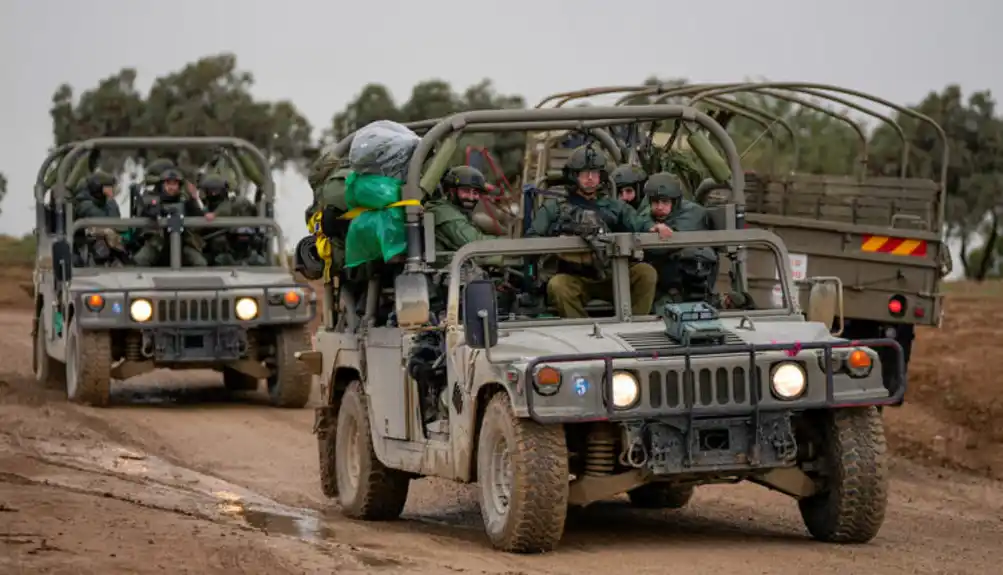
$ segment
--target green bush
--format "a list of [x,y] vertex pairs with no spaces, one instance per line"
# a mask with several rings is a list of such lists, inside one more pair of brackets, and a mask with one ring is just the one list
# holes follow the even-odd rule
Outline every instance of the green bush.
[[19,238],[6,235],[0,235],[0,265],[32,265],[34,262],[36,246],[35,238],[33,234],[27,234]]

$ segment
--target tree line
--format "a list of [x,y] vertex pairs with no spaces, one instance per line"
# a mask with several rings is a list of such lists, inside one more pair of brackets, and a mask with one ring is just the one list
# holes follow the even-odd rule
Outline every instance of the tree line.
[[[128,67],[81,91],[65,83],[55,90],[50,111],[54,145],[100,136],[235,136],[248,140],[263,151],[274,168],[306,169],[321,147],[379,118],[406,122],[438,117],[465,110],[527,107],[523,96],[498,92],[489,78],[458,92],[444,80],[432,79],[415,84],[407,100],[397,101],[385,85],[370,82],[314,136],[315,129],[290,100],[268,101],[253,97],[254,75],[240,68],[234,54],[209,55],[156,79],[146,95],[135,87],[136,71]],[[1003,212],[1003,122],[991,93],[985,90],[964,94],[960,86],[950,85],[930,92],[910,107],[935,119],[946,131],[949,146],[947,232],[962,239],[966,256],[961,263],[968,277],[981,279],[989,274],[997,258],[1003,258],[1003,241],[999,241]],[[795,165],[794,142],[775,128],[776,120],[765,123],[736,115],[728,126],[747,166],[757,170],[827,174],[852,174],[860,165],[862,143],[867,145],[867,169],[871,174],[896,175],[902,161],[899,135],[885,122],[865,127],[864,142],[853,125],[839,119],[846,109],[832,114],[763,93],[743,93],[728,97],[731,101],[766,112],[767,118],[782,118],[793,130],[798,149]],[[909,176],[940,179],[942,145],[932,127],[899,113],[887,113],[902,127],[909,145]],[[520,174],[525,141],[522,133],[476,135],[474,143],[488,147],[511,178]],[[650,78],[644,83],[686,85],[686,80]],[[647,103],[651,98],[636,97],[627,104]],[[186,159],[197,166],[207,159],[195,156]],[[0,200],[6,183],[0,174]],[[972,245],[969,236],[982,238]]]

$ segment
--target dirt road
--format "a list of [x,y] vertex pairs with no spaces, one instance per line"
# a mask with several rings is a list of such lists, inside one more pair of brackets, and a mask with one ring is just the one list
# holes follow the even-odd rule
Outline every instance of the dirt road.
[[892,502],[884,528],[873,543],[862,546],[830,546],[808,540],[791,500],[751,485],[703,487],[687,510],[672,512],[640,512],[618,503],[597,506],[573,518],[560,551],[539,557],[511,556],[489,550],[471,488],[430,480],[414,482],[403,522],[368,524],[346,521],[320,492],[311,410],[278,410],[267,407],[259,395],[228,399],[212,374],[180,381],[175,374],[156,373],[145,377],[141,385],[115,391],[116,406],[99,410],[66,404],[58,391],[37,389],[30,381],[30,314],[21,310],[0,310],[0,573],[312,573],[393,571],[407,573],[580,573],[585,572],[826,574],[847,573],[994,573],[1003,561],[1003,486],[994,480],[895,460]]

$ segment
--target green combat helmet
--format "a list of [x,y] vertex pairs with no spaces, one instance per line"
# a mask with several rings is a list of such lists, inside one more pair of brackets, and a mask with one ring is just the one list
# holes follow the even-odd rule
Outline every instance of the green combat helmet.
[[441,180],[443,190],[454,204],[466,211],[470,211],[476,207],[476,201],[464,201],[459,198],[455,192],[456,189],[463,188],[470,188],[476,190],[481,193],[485,193],[486,185],[484,174],[475,168],[468,166],[458,166],[448,170]]
[[590,144],[578,147],[574,150],[562,169],[565,179],[570,183],[575,183],[578,172],[595,170],[600,172],[601,176],[601,181],[606,181],[608,174],[608,164],[606,156],[602,151],[597,149]]
[[175,169],[175,165],[170,159],[164,158],[160,158],[150,163],[145,170],[145,184],[151,186],[156,184],[161,180],[161,176],[165,171]]
[[633,187],[640,192],[640,188],[648,178],[647,173],[641,167],[628,164],[618,166],[610,175],[610,178],[614,184],[617,190],[626,187]]
[[670,201],[674,204],[683,197],[683,191],[682,184],[678,177],[670,173],[662,172],[653,175],[648,179],[644,187],[644,192],[651,202],[659,200],[666,200]]

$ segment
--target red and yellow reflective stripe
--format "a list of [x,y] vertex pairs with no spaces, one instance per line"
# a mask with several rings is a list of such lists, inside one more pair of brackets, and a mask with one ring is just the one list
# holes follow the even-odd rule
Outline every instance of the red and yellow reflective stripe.
[[861,250],[865,252],[887,253],[892,255],[905,256],[912,256],[923,257],[927,255],[927,242],[923,240],[882,236],[864,235],[862,239]]

